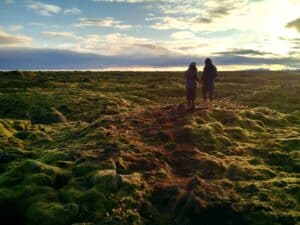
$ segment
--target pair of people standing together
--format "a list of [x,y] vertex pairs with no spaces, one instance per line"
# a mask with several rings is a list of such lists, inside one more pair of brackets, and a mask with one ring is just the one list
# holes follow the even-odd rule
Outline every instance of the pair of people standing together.
[[[198,73],[196,63],[192,62],[189,66],[188,70],[185,73],[185,85],[187,94],[188,108],[192,110],[195,109],[195,102],[196,94],[197,82],[201,82],[202,80],[202,92],[204,103],[204,108],[208,108],[212,107],[213,96],[214,92],[214,82],[217,76],[217,70],[215,66],[213,64],[211,59],[207,58],[206,60],[205,58],[205,66],[201,78],[198,77]],[[207,102],[208,98],[210,101],[210,103]]]

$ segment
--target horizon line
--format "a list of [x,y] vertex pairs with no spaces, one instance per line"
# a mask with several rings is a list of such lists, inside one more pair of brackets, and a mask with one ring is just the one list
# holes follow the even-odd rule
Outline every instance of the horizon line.
[[[7,69],[9,70],[4,69],[0,69],[0,72],[13,72],[17,71],[24,72],[183,72],[187,70],[185,69],[181,70],[177,70],[157,69],[150,70],[134,69],[23,69]],[[222,70],[218,70],[218,72],[248,72],[246,71],[257,72],[265,71],[268,72],[279,72],[283,71],[290,72],[300,72],[300,69],[261,69],[257,68],[259,69],[235,69],[229,70],[231,69]],[[198,70],[199,73],[203,70]]]

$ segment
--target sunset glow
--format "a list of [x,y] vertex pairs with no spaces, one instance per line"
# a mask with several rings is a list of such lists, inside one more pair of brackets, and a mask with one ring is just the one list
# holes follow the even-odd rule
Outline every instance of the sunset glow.
[[106,69],[138,70],[142,69],[169,70],[184,68],[191,61],[195,61],[202,65],[204,57],[212,57],[219,66],[228,70],[261,68],[268,69],[298,69],[300,65],[300,13],[300,0],[294,0],[199,0],[184,1],[178,0],[162,0],[158,1],[148,0],[67,0],[63,1],[53,0],[34,1],[20,0],[1,0],[0,5],[0,69],[4,70],[19,69],[93,69],[108,70]]

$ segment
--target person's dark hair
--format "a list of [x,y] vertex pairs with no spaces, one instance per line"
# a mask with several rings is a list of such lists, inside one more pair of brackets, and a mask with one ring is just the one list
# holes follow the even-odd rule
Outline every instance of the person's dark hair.
[[208,66],[213,65],[212,60],[210,58],[206,58],[205,61],[205,65]]
[[189,71],[197,71],[197,67],[195,62],[191,62],[193,63],[190,63],[188,70]]

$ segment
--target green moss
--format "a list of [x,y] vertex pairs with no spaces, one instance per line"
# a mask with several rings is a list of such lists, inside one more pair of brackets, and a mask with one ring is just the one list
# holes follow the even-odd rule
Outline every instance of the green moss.
[[257,178],[254,170],[249,167],[235,163],[230,163],[232,164],[229,164],[226,172],[227,174],[228,179],[233,180],[242,180],[255,179]]
[[13,131],[8,130],[6,124],[0,123],[0,135],[5,138],[8,138],[13,137],[14,133]]
[[298,110],[296,111],[295,111],[290,114],[289,113],[287,120],[288,118],[289,122],[296,124],[300,124],[300,111]]
[[0,150],[0,163],[4,166],[5,163],[8,163],[18,158],[20,156],[16,153],[18,152],[6,150]]
[[14,120],[13,123],[13,125],[11,126],[15,127],[13,128],[19,131],[26,131],[30,129],[32,125],[31,126],[31,121],[27,120]]
[[226,137],[224,136],[224,132],[222,124],[218,122],[213,122],[215,123],[208,123],[200,125],[192,126],[194,125],[188,125],[184,126],[182,130],[179,130],[178,135],[180,139],[180,140],[191,143],[197,145],[198,145],[202,148],[210,150],[213,150],[222,148],[230,146],[232,144],[230,140]]
[[82,189],[84,188],[81,186],[77,187],[75,187],[79,185],[77,184],[75,179],[67,185],[58,190],[58,198],[60,202],[66,203],[70,202],[74,202],[78,201],[78,200],[83,193]]
[[30,112],[30,117],[32,122],[35,123],[47,124],[58,123],[66,123],[67,121],[66,117],[63,114],[53,107],[49,107],[51,108],[37,109],[36,109]]
[[298,137],[294,137],[296,138],[283,138],[279,139],[279,142],[283,149],[289,151],[299,151],[300,149],[300,138]]
[[25,134],[25,138],[29,141],[38,143],[49,142],[52,140],[51,137],[44,132],[42,131],[37,130],[39,131],[35,131],[29,132]]
[[254,120],[246,118],[245,119],[241,119],[237,124],[242,127],[242,128],[247,129],[253,130],[257,132],[265,132],[265,125],[262,121],[258,120]]
[[225,127],[225,132],[232,138],[239,141],[247,141],[249,140],[249,136],[250,136],[247,130],[244,129],[240,127],[227,127],[226,129]]
[[286,189],[287,189],[288,193],[292,195],[292,197],[293,195],[295,200],[299,202],[300,200],[300,188],[298,184],[289,184]]
[[145,186],[145,184],[141,174],[137,172],[127,175],[122,175],[122,190],[120,191],[130,191],[130,192],[134,191],[139,190]]
[[14,189],[2,188],[0,190],[0,208],[1,224],[5,225],[16,224],[21,224],[19,225],[25,224],[22,212],[18,204],[19,197],[19,193],[17,193]]
[[114,170],[98,170],[93,177],[92,182],[93,180],[93,183],[96,188],[105,192],[114,192],[118,190],[122,183],[122,179],[120,175],[116,174],[116,171]]
[[17,134],[17,130],[15,130],[14,125],[13,127],[14,121],[12,120],[6,119],[4,120],[0,120],[0,147],[4,148],[8,148],[12,146],[17,147],[23,147],[24,143],[19,139],[18,138],[16,134]]
[[296,220],[294,219],[292,215],[287,214],[283,213],[279,213],[277,214],[273,212],[259,211],[258,212],[254,212],[249,214],[249,222],[254,225],[292,225],[296,224]]
[[[58,188],[66,184],[69,180],[71,176],[72,175],[68,172],[63,170],[57,167],[47,165],[35,160],[25,160],[24,162],[15,164],[12,168],[5,173],[0,176],[0,185],[10,185],[22,183],[25,179],[33,181],[37,178],[31,178],[30,176],[42,173],[46,174],[44,175],[46,176],[40,175],[36,177],[40,176],[46,179],[39,182],[52,182],[54,187]],[[47,175],[51,177],[49,180],[45,178]],[[38,182],[40,181],[35,180]]]
[[[225,224],[238,225],[242,224],[257,225],[295,225],[299,220],[299,187],[297,175],[299,168],[299,93],[299,76],[290,73],[274,72],[263,73],[237,72],[220,73],[222,82],[216,83],[217,97],[212,110],[187,112],[182,105],[186,103],[182,81],[182,73],[80,72],[22,72],[23,76],[13,73],[0,72],[0,210],[1,224],[82,224],[131,224],[138,225],[187,223],[196,225],[203,220],[212,225]],[[162,203],[156,208],[150,198],[153,189],[166,185],[175,185],[176,193],[166,191],[157,197]],[[135,166],[137,162],[151,165],[151,170],[144,170]],[[198,179],[189,179],[197,175]]]
[[207,179],[211,179],[223,177],[226,172],[226,164],[221,160],[215,157],[213,157],[207,154],[204,154],[200,156],[202,157],[198,157],[197,160],[198,165],[196,166],[197,170],[197,172],[196,172],[199,176],[204,178]]
[[30,175],[26,177],[25,178],[25,184],[28,183],[26,184],[31,184],[45,186],[52,186],[54,184],[54,180],[53,177],[52,177],[48,175],[43,173],[39,173],[39,174]]
[[40,161],[48,164],[55,165],[60,161],[66,161],[71,160],[71,158],[69,154],[62,151],[53,149],[54,150],[43,151],[40,155],[39,159]]
[[94,223],[88,222],[84,222],[80,223],[74,223],[71,225],[96,225]]
[[16,163],[15,166],[15,170],[16,172],[27,173],[37,173],[42,171],[43,164],[40,162],[36,160],[27,159],[29,160],[24,160],[24,161],[20,163]]
[[116,168],[116,166],[114,162],[110,160],[110,161],[99,162],[87,161],[83,161],[82,163],[80,159],[79,159],[80,161],[74,166],[73,170],[73,174],[78,177],[87,175],[98,170],[103,170],[110,169],[115,170]]
[[70,204],[62,205],[58,203],[51,203],[39,201],[35,203],[29,206],[29,207],[26,211],[25,215],[26,221],[28,224],[37,225],[51,225],[55,224],[60,225],[65,225],[70,224],[77,214],[78,214],[79,208],[76,204]]
[[122,157],[118,157],[115,162],[116,167],[115,168],[118,174],[119,173],[123,173],[128,170],[128,167],[125,162],[123,158]]
[[265,161],[269,164],[274,166],[278,166],[285,171],[291,171],[289,172],[295,171],[295,172],[299,171],[300,166],[299,161],[296,160],[298,159],[297,154],[294,157],[293,154],[278,150],[274,150],[276,151],[271,151],[264,155],[265,159]]
[[247,110],[242,111],[241,114],[248,118],[256,120],[261,121],[265,124],[270,126],[274,126],[279,127],[284,126],[288,124],[287,117],[287,115],[283,114],[265,107],[258,107],[251,111],[249,110],[245,111]]
[[103,194],[94,188],[87,191],[82,193],[82,194],[77,200],[77,201],[79,205],[79,213],[84,220],[87,221],[94,221],[98,219],[101,220],[106,214],[109,208],[110,208],[109,203]]
[[233,142],[230,140],[231,139],[223,135],[217,135],[217,140],[220,145],[220,146],[225,147],[223,148],[229,147],[233,145]]
[[239,115],[236,111],[232,110],[216,108],[217,109],[213,109],[211,114],[212,114],[213,117],[221,123],[225,125],[235,124],[239,122],[238,121],[242,120],[241,119]]
[[261,165],[263,163],[262,159],[258,158],[253,158],[249,160],[248,159],[248,163],[249,163],[253,165]]

